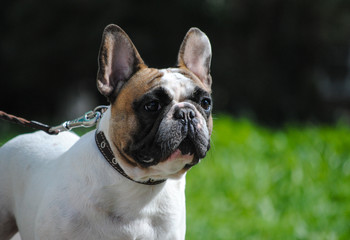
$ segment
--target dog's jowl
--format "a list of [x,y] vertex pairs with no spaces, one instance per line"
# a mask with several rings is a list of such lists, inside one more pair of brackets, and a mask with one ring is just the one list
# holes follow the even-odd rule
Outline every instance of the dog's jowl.
[[132,42],[123,30],[115,25],[108,25],[104,31],[98,60],[97,89],[109,100],[110,105],[100,121],[96,130],[89,132],[80,138],[73,133],[65,132],[52,136],[40,131],[15,137],[0,148],[0,240],[10,239],[18,230],[23,240],[86,239],[184,239],[186,226],[184,187],[186,172],[204,158],[210,147],[210,138],[212,130],[212,110],[210,64],[211,60],[211,47],[208,37],[197,28],[191,28],[186,35],[180,47],[176,67],[165,69],[157,69],[146,66]]

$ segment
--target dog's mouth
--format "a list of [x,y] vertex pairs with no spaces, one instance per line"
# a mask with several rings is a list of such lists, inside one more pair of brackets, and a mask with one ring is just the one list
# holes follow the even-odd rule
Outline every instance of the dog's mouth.
[[187,137],[181,142],[181,143],[178,148],[181,152],[182,155],[194,155],[196,152],[196,148],[193,142]]
[[181,162],[184,164],[182,168],[186,171],[198,163],[199,163],[200,159],[198,156],[196,147],[194,143],[188,138],[185,138],[174,151],[173,151],[163,159],[159,162],[173,162],[173,161],[177,162]]
[[180,166],[181,163],[194,165],[206,156],[206,154],[210,147],[210,141],[204,130],[197,129],[192,125],[174,124],[172,125],[165,125],[167,129],[162,129],[157,131],[157,133],[153,138],[145,139],[139,144],[134,144],[130,145],[130,148],[125,150],[141,167],[146,168],[156,165],[160,163],[171,162],[177,161]]
[[[181,160],[187,162],[187,163],[184,168],[187,169],[197,164],[200,160],[200,159],[205,157],[205,155],[206,151],[203,156],[203,154],[197,143],[193,141],[188,137],[186,137],[175,149],[170,155],[163,160],[164,161]],[[209,150],[209,146],[207,150],[205,151]]]

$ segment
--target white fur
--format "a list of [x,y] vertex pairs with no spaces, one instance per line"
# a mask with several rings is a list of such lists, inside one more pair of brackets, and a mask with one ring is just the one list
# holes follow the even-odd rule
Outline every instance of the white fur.
[[[168,180],[160,185],[150,186],[135,183],[122,176],[111,167],[105,160],[95,144],[94,135],[95,131],[90,132],[80,138],[74,134],[67,132],[52,136],[40,131],[30,134],[21,135],[13,139],[0,148],[0,239],[9,239],[1,229],[5,222],[15,221],[8,216],[14,215],[22,240],[89,239],[185,239],[185,199],[184,195],[185,181],[184,175],[178,180]],[[101,120],[99,129],[103,130],[108,138],[108,113]]]
[[174,101],[179,102],[188,97],[194,90],[196,86],[193,81],[182,74],[177,71],[179,70],[170,68],[169,69],[165,69],[159,70],[164,74],[161,79],[161,83],[162,87],[166,88],[168,91],[173,97]]

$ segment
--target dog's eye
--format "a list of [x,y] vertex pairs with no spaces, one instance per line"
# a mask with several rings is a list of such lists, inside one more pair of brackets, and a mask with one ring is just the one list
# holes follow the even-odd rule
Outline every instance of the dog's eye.
[[159,110],[160,110],[161,106],[159,102],[157,101],[153,101],[149,102],[144,105],[144,109],[147,111],[151,112],[155,112]]
[[201,102],[201,106],[205,111],[209,111],[211,106],[211,100],[209,98],[205,98],[204,99],[203,98]]

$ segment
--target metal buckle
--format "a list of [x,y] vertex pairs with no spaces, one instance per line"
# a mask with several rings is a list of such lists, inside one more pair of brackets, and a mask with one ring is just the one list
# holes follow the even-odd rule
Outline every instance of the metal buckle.
[[91,127],[97,124],[97,123],[100,119],[105,111],[106,111],[108,107],[103,105],[97,107],[93,110],[87,112],[82,116],[73,120],[63,122],[61,125],[56,126],[49,129],[49,132],[53,132],[58,131],[58,132],[67,131],[71,130],[72,128],[83,127]]

